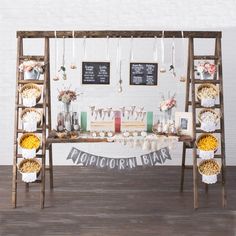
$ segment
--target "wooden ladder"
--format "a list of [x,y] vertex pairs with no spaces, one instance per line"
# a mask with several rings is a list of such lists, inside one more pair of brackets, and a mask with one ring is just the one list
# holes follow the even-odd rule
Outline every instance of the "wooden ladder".
[[[42,167],[40,175],[34,183],[40,183],[40,207],[44,209],[45,197],[45,187],[46,153],[48,149],[49,155],[49,169],[48,167],[50,178],[50,189],[54,188],[53,187],[53,174],[52,151],[52,146],[46,147],[46,138],[47,134],[51,131],[51,110],[50,87],[50,70],[49,63],[50,59],[49,48],[49,38],[45,36],[44,49],[44,56],[35,56],[23,55],[23,37],[19,36],[17,38],[17,53],[16,76],[16,83],[15,106],[15,117],[14,138],[13,167],[12,190],[12,204],[15,209],[17,206],[17,196],[18,190],[17,186],[20,181],[18,178],[18,174],[17,167],[19,158],[21,161],[23,156],[19,154],[19,147],[18,138],[24,133],[28,133],[23,130],[22,122],[19,120],[20,113],[25,107],[22,103],[19,91],[22,86],[28,83],[33,83],[42,86],[42,102],[37,104],[34,108],[42,109],[42,123],[40,128],[39,126],[35,132],[41,136],[42,143],[40,148],[41,150],[41,154],[37,153],[36,158],[41,159]],[[41,80],[24,80],[24,76],[19,70],[19,66],[23,60],[32,60],[44,62],[45,67],[44,78]],[[26,192],[30,191],[29,190],[29,185],[30,184],[26,183]]]
[[[194,209],[198,208],[198,169],[197,160],[198,156],[197,153],[196,142],[195,144],[197,134],[207,133],[200,129],[200,124],[196,122],[197,109],[203,108],[200,103],[196,99],[196,86],[200,84],[211,83],[219,86],[219,104],[217,104],[211,108],[220,110],[221,117],[220,120],[220,128],[212,133],[218,133],[220,136],[220,154],[214,156],[214,158],[220,158],[222,163],[221,176],[222,200],[222,206],[225,207],[227,203],[225,181],[226,183],[226,172],[225,149],[225,139],[224,116],[223,86],[222,65],[221,42],[221,34],[220,37],[214,38],[215,42],[215,51],[214,55],[194,55],[194,38],[192,37],[189,38],[188,51],[188,61],[187,74],[186,91],[185,110],[186,112],[190,111],[189,107],[192,107],[193,121],[193,141],[191,144],[183,143],[182,163],[181,172],[181,178],[180,191],[183,192],[184,183],[184,179],[185,169],[193,168],[193,183],[194,205]],[[195,78],[194,65],[195,60],[214,60],[214,62],[217,66],[217,72],[212,80],[201,80]],[[186,154],[186,149],[192,149],[193,155],[193,166],[185,166]],[[205,187],[205,191],[208,192],[208,186],[206,183]]]

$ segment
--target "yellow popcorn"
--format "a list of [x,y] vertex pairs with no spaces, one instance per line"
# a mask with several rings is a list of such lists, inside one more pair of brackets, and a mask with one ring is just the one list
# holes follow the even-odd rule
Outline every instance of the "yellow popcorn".
[[216,138],[214,136],[210,135],[204,135],[206,136],[202,136],[198,141],[197,145],[200,150],[207,151],[216,150],[216,149],[218,146],[218,142]]
[[23,137],[21,141],[20,140],[20,145],[22,148],[29,149],[37,149],[40,145],[40,141],[38,137],[36,135],[30,134],[30,135]]

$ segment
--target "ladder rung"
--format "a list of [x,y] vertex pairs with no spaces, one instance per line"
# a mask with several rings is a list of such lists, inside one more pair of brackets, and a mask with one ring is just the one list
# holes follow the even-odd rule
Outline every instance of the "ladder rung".
[[[33,108],[43,108],[43,104],[41,102],[40,104],[36,104]],[[18,104],[17,107],[20,108],[29,108],[27,107],[22,104]]]
[[[200,129],[196,129],[196,133],[205,133],[207,132]],[[211,133],[221,133],[221,129],[217,129],[213,132],[208,132]]]
[[[217,154],[213,156],[215,157],[214,158],[218,159],[222,158],[222,155],[218,154]],[[197,157],[198,158],[200,158],[198,154]]]
[[195,79],[194,83],[195,81],[195,84],[203,84],[207,83],[216,84],[220,84],[220,80],[207,80]]
[[[28,133],[28,132],[22,129],[18,129],[17,132],[18,133]],[[41,133],[42,132],[42,128],[37,128],[37,130],[33,132],[36,133]]]
[[37,55],[39,56],[35,55],[26,55],[18,57],[22,60],[33,60],[40,61],[44,61],[45,57],[43,56]]
[[196,55],[192,58],[194,58],[194,60],[218,60],[218,57],[213,55]]
[[[43,182],[39,179],[38,179],[35,181],[27,184],[42,183],[40,182]],[[22,179],[18,179],[17,178],[16,183],[25,183],[26,185],[26,183],[21,180]]]
[[18,84],[26,84],[30,83],[39,84],[44,84],[44,80],[18,80]]
[[[42,158],[43,155],[41,154],[36,154],[36,158]],[[17,154],[17,158],[23,158],[21,154]]]
[[[198,102],[195,102],[196,108],[207,108],[202,106],[200,106],[202,105]],[[222,107],[218,104],[214,105],[216,106],[210,107],[208,107],[213,109],[216,108],[220,108]],[[192,104],[191,100],[190,102],[189,100],[188,105],[191,106]]]

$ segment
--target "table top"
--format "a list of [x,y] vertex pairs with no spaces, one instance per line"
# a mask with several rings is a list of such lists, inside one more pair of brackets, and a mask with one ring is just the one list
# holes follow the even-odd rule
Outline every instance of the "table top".
[[[109,143],[114,141],[109,141],[108,138],[104,137],[105,138],[97,137],[80,137],[80,136],[77,138],[60,138],[50,137],[50,135],[47,139],[47,144],[60,143],[96,143],[105,142]],[[185,135],[177,136],[173,136],[161,135],[159,136],[168,137],[178,137],[178,141],[181,142],[192,142],[192,138],[189,136]]]

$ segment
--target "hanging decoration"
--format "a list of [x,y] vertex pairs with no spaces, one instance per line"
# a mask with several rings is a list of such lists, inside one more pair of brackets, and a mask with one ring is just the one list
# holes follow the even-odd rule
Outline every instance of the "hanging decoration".
[[165,53],[164,38],[164,31],[162,32],[161,43],[161,66],[160,71],[161,73],[165,73],[166,72],[165,63]]
[[171,73],[174,79],[175,77],[176,79],[175,64],[175,45],[174,36],[172,40],[171,51],[171,64],[169,70]]
[[62,63],[58,72],[60,72],[62,77],[62,79],[66,80],[67,78],[66,72],[65,61],[65,37],[63,37],[63,52],[62,59]]
[[[181,64],[182,68],[182,74],[180,76],[180,82],[186,82],[185,66],[185,64],[184,58],[182,55],[181,59],[182,57],[182,66]],[[184,33],[185,32],[181,31],[182,37],[182,52],[184,56],[185,54],[185,42]]]
[[142,166],[154,166],[158,164],[164,164],[167,160],[171,160],[171,156],[168,147],[165,147],[158,150],[157,151],[142,155],[138,157],[118,158],[113,158],[100,156],[89,153],[83,151],[73,147],[67,157],[67,160],[72,160],[74,164],[78,165],[91,166],[102,168],[116,169],[119,170],[133,169],[137,167],[139,162]]
[[121,52],[121,36],[118,40],[117,53],[117,73],[119,78],[118,85],[118,93],[122,93],[123,90],[122,85],[123,81],[122,80],[122,67]]
[[86,36],[84,36],[83,39],[83,60],[86,60],[87,59],[86,46],[87,46],[86,43]]
[[106,40],[107,38],[106,43],[106,60],[109,61],[110,59],[109,46],[109,36],[107,36]]
[[72,62],[70,66],[71,69],[77,69],[77,67],[75,61],[75,33],[73,29],[72,34]]
[[157,62],[158,60],[158,47],[157,38],[155,35],[154,39],[154,43],[153,50],[154,48],[153,53],[153,58],[154,62]]
[[55,38],[54,42],[55,44],[55,63],[54,72],[55,74],[53,79],[54,81],[58,81],[60,79],[58,75],[58,44],[57,33],[55,30],[54,34]]

